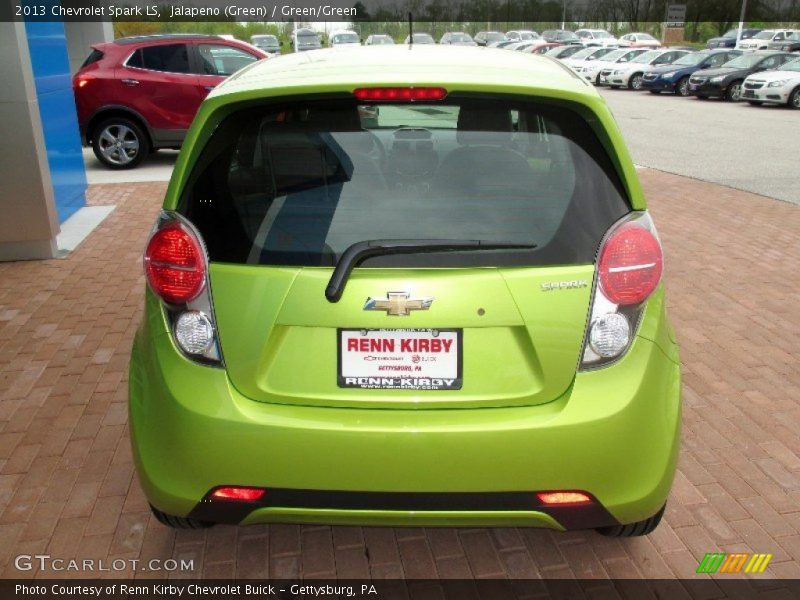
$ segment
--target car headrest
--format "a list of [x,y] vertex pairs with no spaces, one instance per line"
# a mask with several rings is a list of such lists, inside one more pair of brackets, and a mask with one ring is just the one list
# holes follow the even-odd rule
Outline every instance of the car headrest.
[[459,112],[457,124],[457,141],[461,144],[479,144],[500,145],[509,143],[511,139],[512,124],[510,111],[489,107],[476,107],[462,106]]

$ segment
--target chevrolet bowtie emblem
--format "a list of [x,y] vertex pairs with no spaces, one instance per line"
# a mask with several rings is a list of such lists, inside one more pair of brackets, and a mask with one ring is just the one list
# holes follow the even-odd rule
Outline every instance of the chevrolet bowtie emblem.
[[430,297],[411,299],[409,298],[410,294],[405,292],[387,292],[387,299],[368,298],[364,306],[364,310],[386,311],[387,315],[392,316],[409,316],[411,310],[428,310],[434,298]]

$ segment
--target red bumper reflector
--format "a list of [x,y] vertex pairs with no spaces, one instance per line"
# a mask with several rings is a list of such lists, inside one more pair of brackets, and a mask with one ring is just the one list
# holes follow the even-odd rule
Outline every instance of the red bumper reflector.
[[444,88],[438,87],[372,87],[370,88],[358,88],[353,91],[356,98],[363,101],[382,102],[403,102],[426,101],[435,101],[444,99],[448,93]]
[[228,500],[252,502],[259,500],[265,495],[266,490],[258,488],[248,487],[220,487],[213,491],[211,497],[217,500]]
[[591,498],[586,494],[579,492],[545,492],[543,493],[538,493],[537,497],[543,504],[548,505],[571,504],[588,503],[592,502]]

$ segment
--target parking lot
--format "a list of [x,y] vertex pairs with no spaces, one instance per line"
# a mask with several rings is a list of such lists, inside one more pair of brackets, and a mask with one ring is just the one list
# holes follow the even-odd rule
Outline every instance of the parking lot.
[[[683,445],[678,472],[663,523],[650,537],[618,540],[586,532],[559,533],[532,529],[421,529],[277,525],[176,532],[159,524],[151,515],[134,473],[127,429],[127,365],[133,336],[142,312],[141,250],[160,205],[176,152],[161,152],[139,169],[114,173],[101,168],[88,151],[89,205],[117,207],[75,252],[60,260],[0,264],[0,535],[0,569],[3,577],[86,576],[82,572],[18,571],[13,562],[19,554],[47,554],[61,558],[192,560],[192,569],[182,572],[125,570],[100,574],[115,577],[292,578],[296,577],[519,578],[708,578],[694,573],[706,552],[773,553],[767,572],[749,578],[800,578],[800,347],[799,284],[786,273],[800,258],[800,210],[792,132],[797,124],[797,111],[602,89],[629,143],[665,247],[669,310],[682,349],[684,410]],[[677,584],[669,597],[689,597]]]
[[704,101],[667,94],[654,95],[649,93],[600,88],[615,116],[637,164],[720,184],[795,203],[800,205],[800,188],[797,184],[797,157],[793,150],[792,133],[798,130],[800,113],[783,106],[754,107],[746,103],[730,103],[712,99]]

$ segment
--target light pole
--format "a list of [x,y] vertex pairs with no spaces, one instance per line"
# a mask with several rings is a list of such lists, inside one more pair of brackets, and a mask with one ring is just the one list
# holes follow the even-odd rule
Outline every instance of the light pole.
[[565,29],[566,11],[566,1],[568,0],[562,0],[562,15],[561,30]]
[[737,35],[737,46],[741,40],[743,28],[745,17],[747,2],[747,0],[742,0],[742,5],[738,30]]

